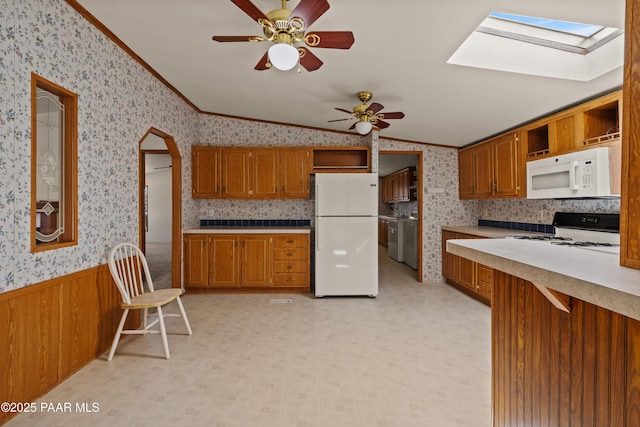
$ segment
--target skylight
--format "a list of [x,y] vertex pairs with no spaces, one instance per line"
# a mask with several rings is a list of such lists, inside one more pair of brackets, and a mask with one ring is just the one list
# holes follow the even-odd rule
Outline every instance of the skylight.
[[510,14],[498,12],[492,12],[488,15],[491,17],[528,25],[550,30],[553,30],[584,37],[590,37],[604,28],[603,26],[548,19],[532,17],[521,15]]
[[623,65],[624,41],[623,30],[616,28],[497,12],[491,12],[450,58],[446,63],[466,66],[558,78],[585,81],[591,80]]

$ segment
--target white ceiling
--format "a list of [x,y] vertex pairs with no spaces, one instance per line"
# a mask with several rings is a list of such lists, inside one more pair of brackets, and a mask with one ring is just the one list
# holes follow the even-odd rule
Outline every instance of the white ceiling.
[[[531,1],[495,0],[329,0],[331,8],[309,28],[318,31],[352,31],[356,40],[350,50],[310,48],[325,64],[317,71],[254,71],[254,67],[271,43],[220,43],[210,40],[213,35],[261,35],[261,27],[229,0],[77,0],[82,5],[182,94],[202,111],[262,120],[334,130],[347,130],[353,121],[330,123],[326,121],[350,117],[334,107],[350,110],[359,103],[356,93],[365,89],[374,93],[372,101],[384,105],[382,112],[402,111],[407,115],[401,120],[389,120],[390,127],[379,132],[382,137],[453,146],[463,146],[517,126],[532,119],[622,86],[621,67],[589,82],[574,81],[480,69],[446,64],[447,59],[491,11],[496,11],[624,28],[624,0],[541,0]],[[252,0],[263,13],[280,7],[281,0]],[[290,0],[288,8],[294,9],[299,0]]]

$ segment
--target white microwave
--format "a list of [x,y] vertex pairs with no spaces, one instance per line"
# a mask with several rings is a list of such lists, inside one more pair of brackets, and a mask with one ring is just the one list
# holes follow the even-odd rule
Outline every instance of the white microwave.
[[589,198],[604,197],[619,197],[619,194],[612,194],[611,187],[610,154],[609,147],[599,147],[527,162],[527,199]]

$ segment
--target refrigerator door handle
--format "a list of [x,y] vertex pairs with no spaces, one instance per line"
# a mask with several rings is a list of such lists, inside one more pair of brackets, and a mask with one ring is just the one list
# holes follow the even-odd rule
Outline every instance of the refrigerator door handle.
[[319,226],[319,222],[316,217],[315,232],[315,242],[316,250],[320,250],[320,239]]

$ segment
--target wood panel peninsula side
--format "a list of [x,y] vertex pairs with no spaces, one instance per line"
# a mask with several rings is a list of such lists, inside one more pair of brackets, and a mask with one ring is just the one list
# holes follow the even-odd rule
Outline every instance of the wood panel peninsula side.
[[447,241],[447,252],[494,269],[492,296],[492,375],[494,426],[525,426],[548,425],[571,426],[640,426],[640,280],[640,270],[620,267],[618,255],[518,239],[456,239]]

